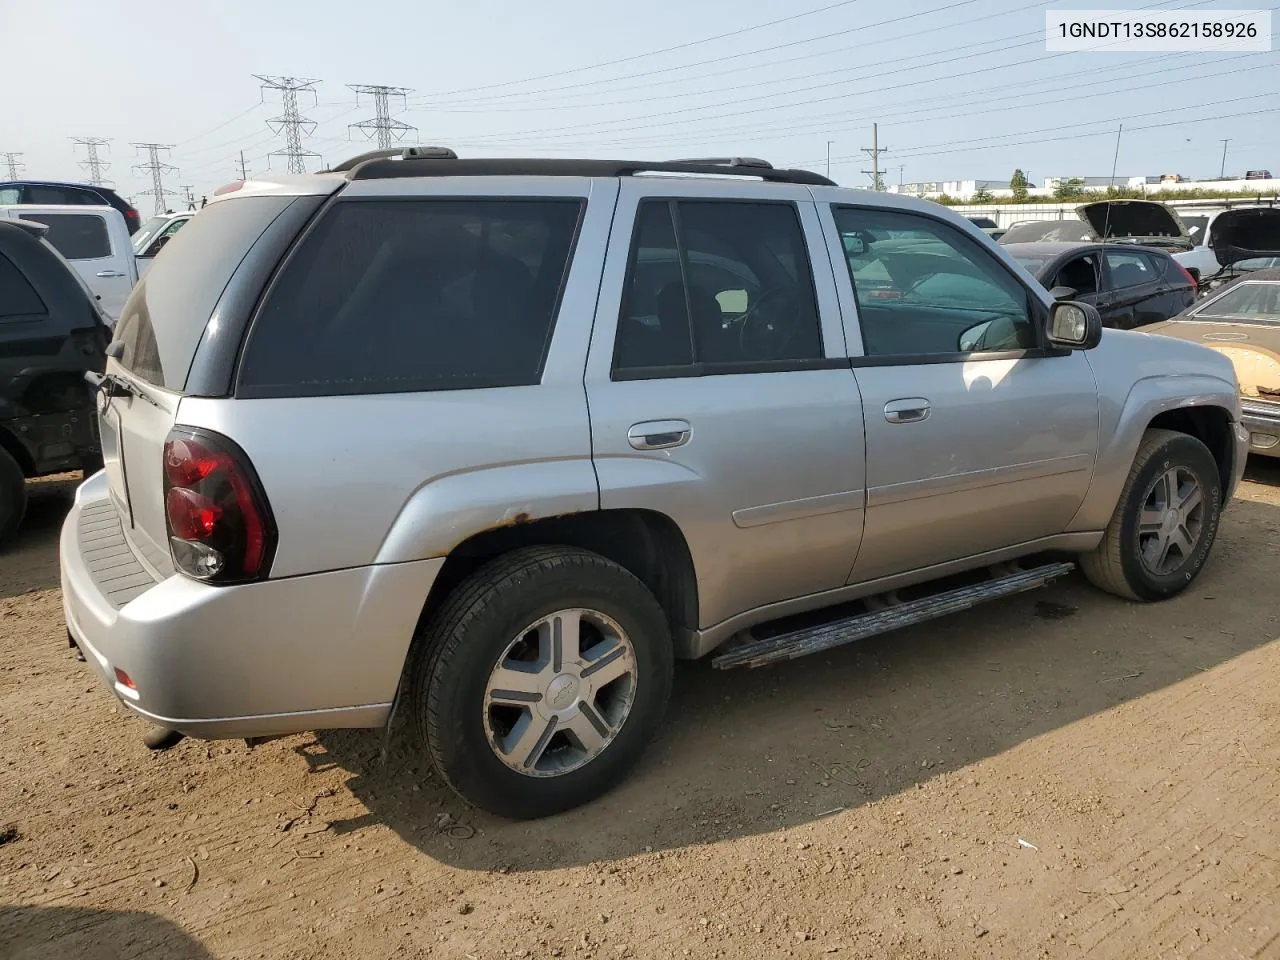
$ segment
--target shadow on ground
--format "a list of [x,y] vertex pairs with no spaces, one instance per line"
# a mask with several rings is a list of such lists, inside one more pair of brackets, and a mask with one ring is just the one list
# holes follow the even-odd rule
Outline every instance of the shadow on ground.
[[0,582],[0,599],[59,586],[58,539],[62,523],[73,502],[76,489],[82,480],[79,473],[27,482],[28,504],[26,514],[19,529],[12,539],[0,546],[8,568],[13,571]]
[[[1227,513],[1211,565],[1184,596],[1156,605],[1136,605],[1097,592],[1077,574],[1046,588],[940,620],[768,669],[717,671],[702,662],[678,666],[673,700],[661,733],[636,770],[618,789],[586,807],[536,823],[511,823],[470,809],[434,778],[409,725],[401,717],[386,766],[379,764],[381,736],[369,732],[331,731],[298,748],[314,769],[343,768],[351,774],[347,785],[369,810],[363,817],[332,825],[340,833],[383,822],[427,855],[461,868],[534,870],[601,861],[789,827],[910,789],[922,780],[955,771],[1054,729],[1184,680],[1276,638],[1280,625],[1247,597],[1272,596],[1280,564],[1280,507],[1238,499]],[[441,813],[463,824],[442,831]],[[1250,468],[1280,480],[1280,470]]]
[[212,960],[211,954],[173,923],[151,913],[58,907],[0,907],[0,955],[6,960],[114,960],[144,956],[151,960]]

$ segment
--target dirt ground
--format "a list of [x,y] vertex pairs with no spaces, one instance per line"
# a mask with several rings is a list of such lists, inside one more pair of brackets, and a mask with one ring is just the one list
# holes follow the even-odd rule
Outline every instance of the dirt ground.
[[187,741],[156,755],[142,745],[143,724],[123,710],[66,647],[57,580],[56,533],[75,482],[41,484],[23,534],[0,558],[0,959],[374,958],[959,957],[1280,957],[1280,463],[1256,463],[1224,520],[1212,563],[1186,596],[1144,608],[1098,594],[1078,578],[938,622],[772,669],[718,672],[703,664],[682,664],[664,733],[625,785],[589,807],[535,824],[513,824],[474,813],[438,783],[402,732],[382,765],[374,732],[320,733],[259,744]]

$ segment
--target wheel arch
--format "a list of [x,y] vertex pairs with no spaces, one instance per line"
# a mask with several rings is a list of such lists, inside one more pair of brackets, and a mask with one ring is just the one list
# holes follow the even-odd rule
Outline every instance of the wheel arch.
[[590,511],[513,523],[487,529],[463,540],[450,551],[428,594],[420,622],[424,624],[458,585],[487,561],[525,546],[566,546],[589,550],[612,560],[634,575],[651,590],[668,618],[677,657],[691,657],[698,623],[698,595],[696,575],[689,546],[677,523],[665,514],[643,508]]

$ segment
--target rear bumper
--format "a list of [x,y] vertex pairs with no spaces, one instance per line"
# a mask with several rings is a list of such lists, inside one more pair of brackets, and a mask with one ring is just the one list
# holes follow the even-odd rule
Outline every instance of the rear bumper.
[[[324,728],[380,726],[385,723],[422,606],[444,560],[437,559],[357,568],[239,586],[215,587],[178,575],[158,578],[142,569],[127,540],[112,527],[105,473],[100,472],[82,484],[61,532],[61,574],[66,627],[93,668],[127,708],[155,723],[200,738],[269,736]],[[131,678],[132,688],[117,679],[117,669]]]
[[1280,404],[1265,404],[1246,397],[1242,401],[1242,411],[1241,424],[1248,433],[1248,450],[1252,453],[1280,458]]

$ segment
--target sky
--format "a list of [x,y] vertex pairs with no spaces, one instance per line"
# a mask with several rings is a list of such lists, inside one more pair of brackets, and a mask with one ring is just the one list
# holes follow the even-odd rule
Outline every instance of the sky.
[[866,186],[873,123],[877,123],[886,183],[972,179],[1006,180],[1020,166],[1035,184],[1047,176],[1117,175],[1217,176],[1227,138],[1226,172],[1280,168],[1280,47],[1266,53],[1047,53],[1044,34],[1047,9],[1270,9],[1233,0],[1075,0],[1042,4],[1018,0],[655,0],[640,4],[618,0],[467,0],[463,3],[382,0],[367,7],[344,0],[0,0],[0,23],[7,38],[47,38],[38,43],[9,42],[0,63],[0,86],[9,96],[0,130],[0,152],[20,152],[24,176],[84,181],[78,137],[108,137],[106,177],[146,213],[151,211],[150,176],[133,168],[144,159],[134,142],[168,143],[165,189],[190,185],[196,197],[237,178],[241,149],[251,175],[284,170],[283,139],[267,123],[280,113],[279,93],[262,89],[254,74],[316,80],[313,93],[299,93],[299,111],[316,125],[303,140],[311,170],[373,147],[354,123],[374,116],[372,99],[355,95],[348,84],[380,84],[411,89],[404,100],[391,101],[396,119],[417,127],[403,142],[448,145],[464,156],[580,156],[661,159],[746,154],[826,172],[843,185]]

